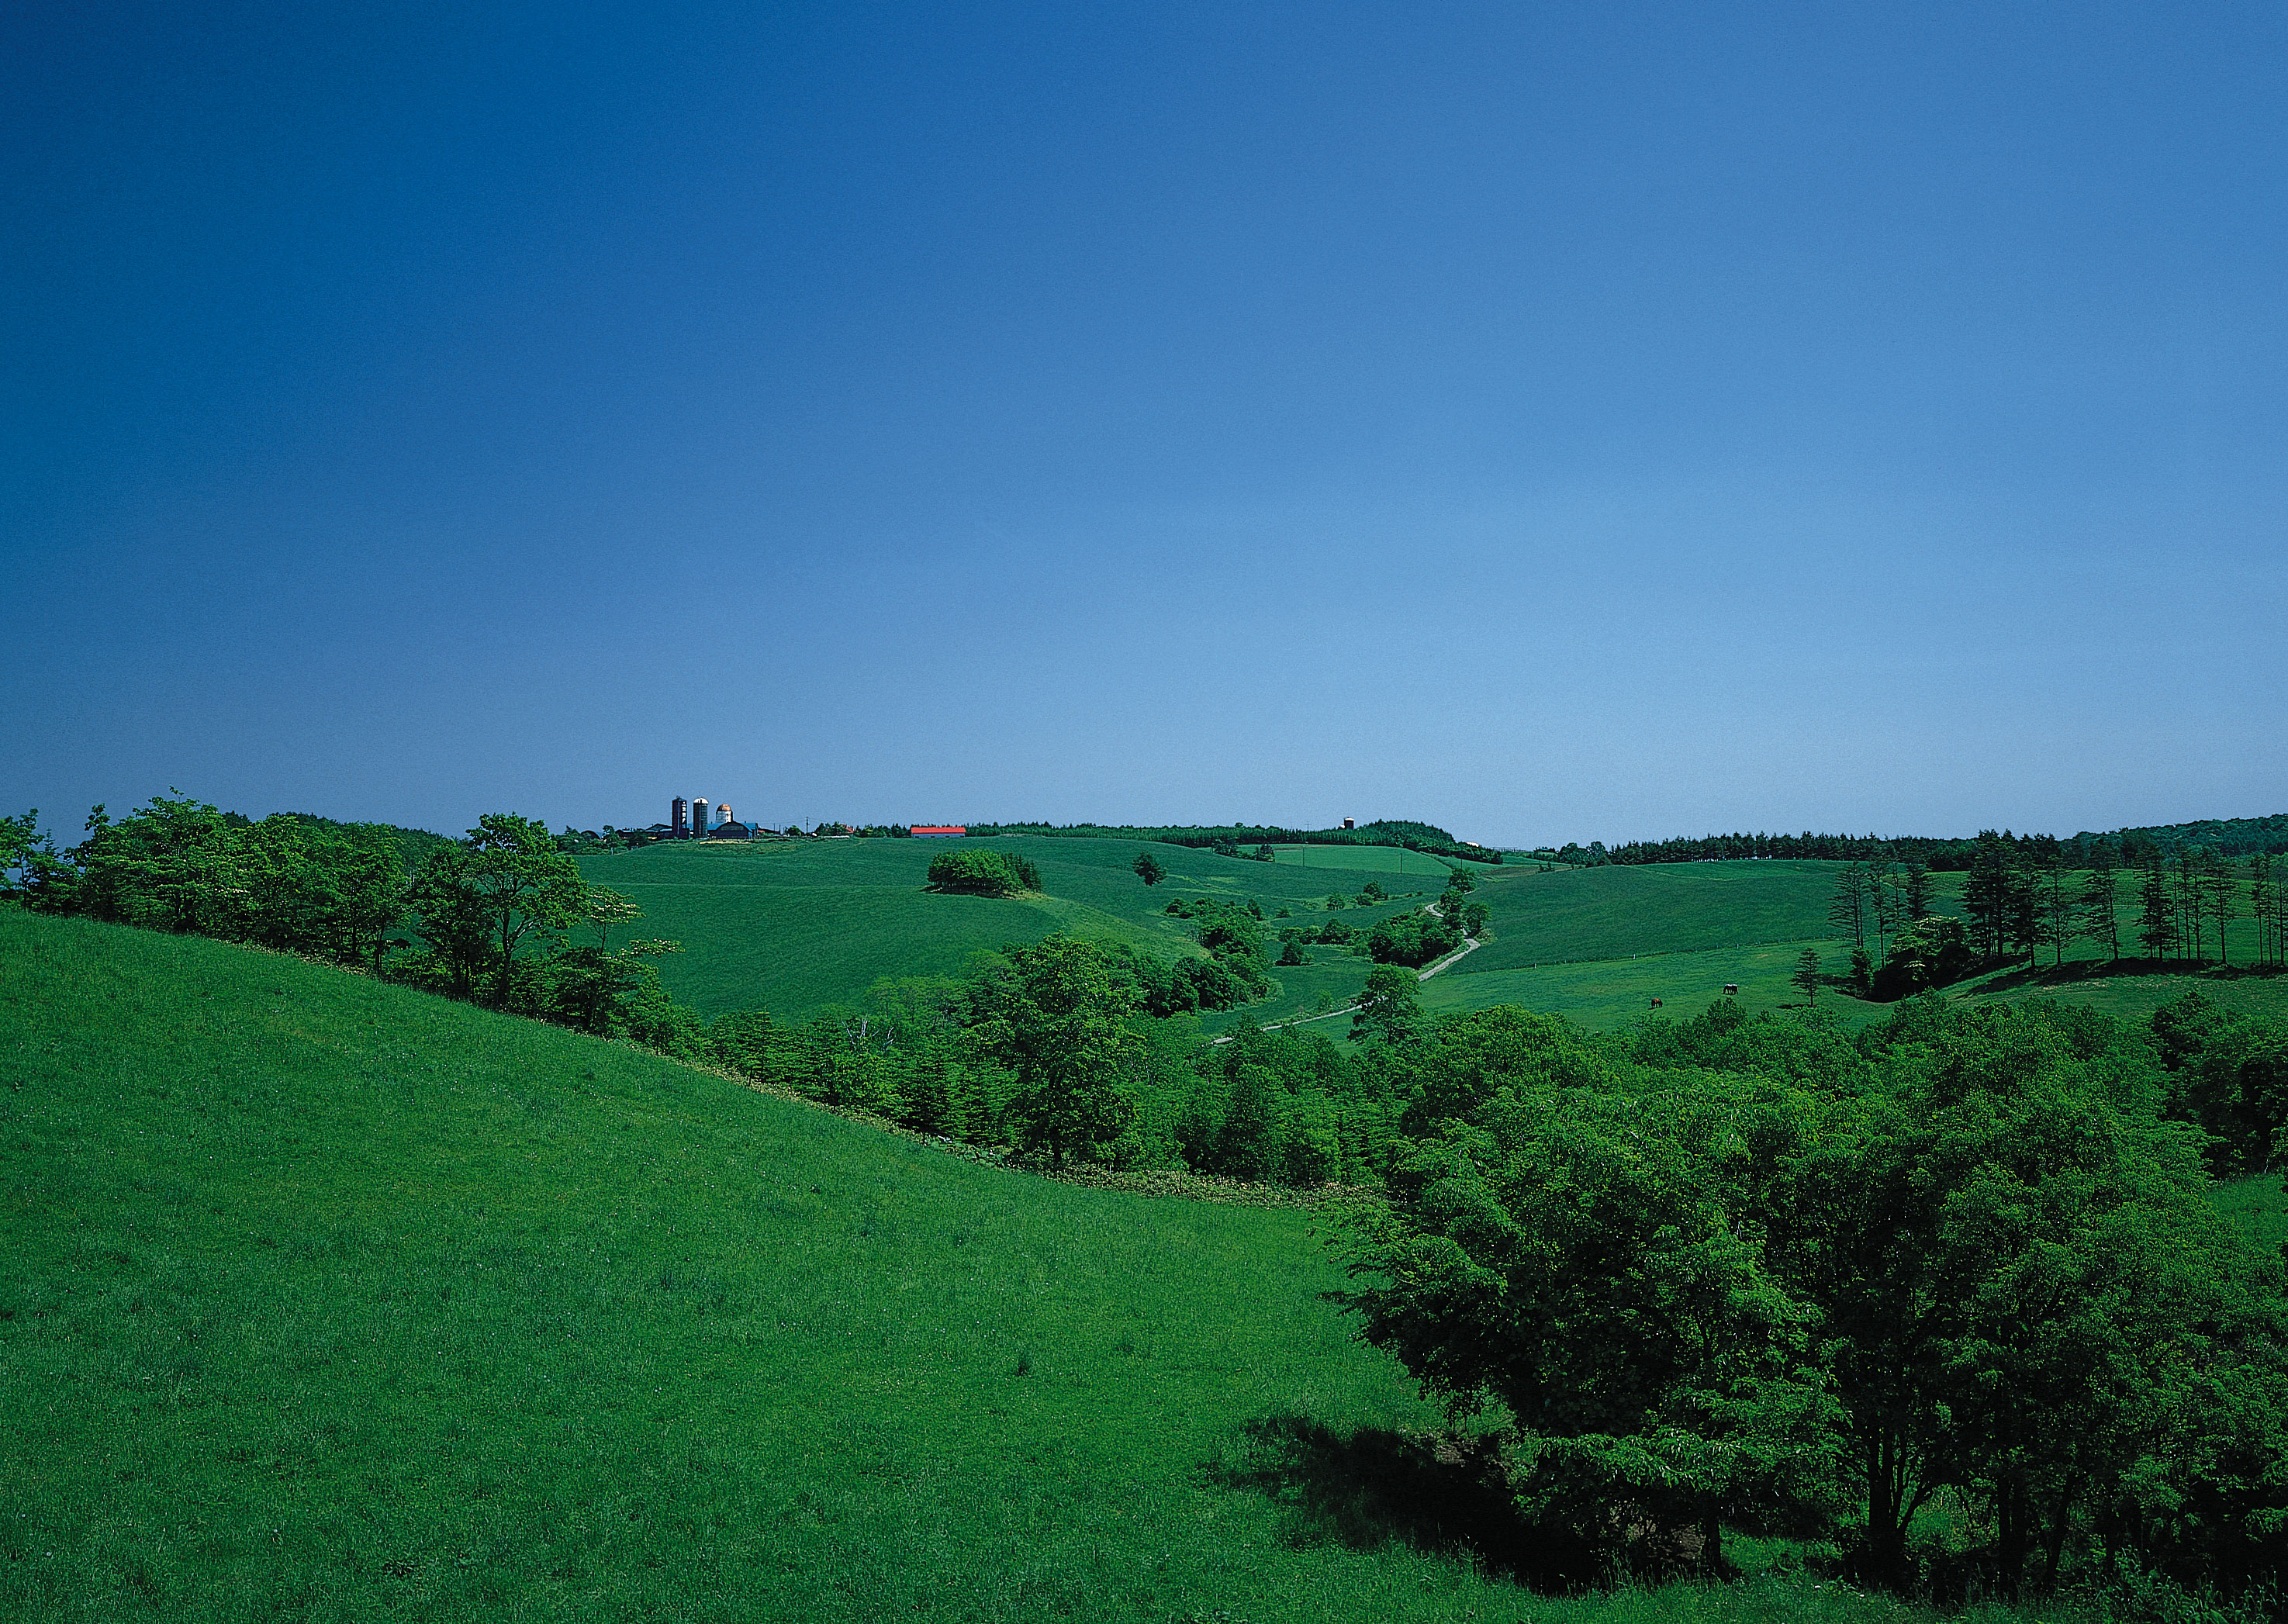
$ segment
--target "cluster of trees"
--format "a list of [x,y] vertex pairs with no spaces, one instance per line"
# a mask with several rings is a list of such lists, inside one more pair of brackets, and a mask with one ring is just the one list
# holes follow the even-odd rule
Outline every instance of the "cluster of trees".
[[2172,1118],[2197,1124],[2206,1134],[2205,1156],[2213,1174],[2231,1177],[2288,1168],[2288,1029],[2280,1023],[2220,1010],[2197,990],[2156,1012],[2151,1023],[2156,1057],[2166,1077],[2165,1110]]
[[2125,866],[2131,849],[2101,838],[2076,849],[2050,836],[2017,837],[1988,829],[1972,845],[1961,892],[1962,918],[1933,915],[1931,868],[1921,860],[1879,855],[1850,863],[1839,875],[1830,905],[1829,924],[1852,941],[1852,979],[1862,994],[1888,1000],[1951,982],[1976,970],[2022,954],[2030,966],[2046,952],[2056,968],[2077,941],[2093,941],[2114,962],[2124,956],[2123,904],[2133,900],[2138,909],[2131,933],[2150,959],[2205,963],[2213,944],[2220,963],[2228,962],[2225,928],[2244,916],[2256,922],[2258,964],[2269,967],[2288,961],[2288,907],[2271,858],[2259,854],[2240,865],[2202,845],[2181,845],[2171,855],[2147,844],[2133,868]]
[[[1827,835],[1806,831],[1800,834],[1740,833],[1618,844],[1609,850],[1599,842],[1584,848],[1570,844],[1553,854],[1569,862],[1631,864],[1765,859],[1784,859],[1919,864],[1932,871],[1968,872],[1994,832],[1970,838]],[[2288,852],[2288,813],[2257,819],[2218,820],[2077,834],[2070,837],[1999,835],[2005,844],[2047,843],[2068,869],[2083,870],[2094,865],[2100,847],[2110,851],[2115,867],[2141,867],[2153,858],[2169,859],[2191,847],[2227,859]]]
[[1365,943],[1368,954],[1376,963],[1418,969],[1454,951],[1462,945],[1464,931],[1447,918],[1419,910],[1396,914],[1377,923],[1368,933]]
[[613,935],[640,916],[635,906],[614,891],[589,886],[544,824],[512,814],[489,814],[461,841],[283,814],[253,820],[175,795],[114,820],[100,805],[89,815],[83,842],[66,852],[32,840],[36,814],[6,820],[9,890],[33,909],[239,941],[359,966],[392,979],[603,1035],[630,1036],[673,1052],[693,1052],[705,1039],[698,1017],[666,995],[649,961],[676,945],[633,939],[614,946]]
[[1364,951],[1359,941],[1360,932],[1347,921],[1339,917],[1330,917],[1315,925],[1283,927],[1278,932],[1283,947],[1278,963],[1281,966],[1300,965],[1311,962],[1302,949],[1316,943],[1357,951]]
[[1143,840],[1270,860],[1274,844],[1395,846],[1460,860],[1495,865],[1504,862],[1502,852],[1458,841],[1447,830],[1412,820],[1378,820],[1350,828],[1299,829],[1274,826],[1105,826],[1091,824],[1005,823],[968,825],[972,836],[1015,834]]
[[[1164,912],[1194,923],[1196,939],[1209,955],[1206,960],[1179,959],[1164,966],[1148,955],[1134,955],[1139,975],[1154,984],[1147,991],[1147,1006],[1156,1014],[1179,1013],[1194,1007],[1204,1010],[1224,1009],[1267,995],[1272,987],[1267,970],[1266,931],[1260,904],[1251,898],[1242,903],[1221,898],[1203,896],[1172,900]],[[1164,998],[1157,992],[1157,979],[1164,974],[1171,980],[1170,997]],[[1196,1004],[1185,1002],[1187,986],[1197,995]],[[1206,989],[1217,988],[1216,1001],[1210,1002]]]
[[927,888],[942,892],[990,896],[1012,896],[1043,890],[1038,867],[1029,860],[1019,854],[989,850],[965,850],[940,852],[932,858],[927,871]]
[[2139,912],[2134,933],[2149,955],[2160,959],[2188,958],[2197,963],[2205,961],[2208,947],[2213,942],[2220,963],[2228,963],[2226,927],[2236,918],[2251,917],[2257,925],[2257,963],[2273,968],[2288,962],[2288,899],[2282,897],[2281,876],[2269,855],[2250,857],[2244,868],[2206,847],[2180,847],[2172,860],[2150,852],[2141,866],[2136,898]]
[[[1838,1539],[1863,1581],[1958,1594],[1968,1579],[2008,1596],[2151,1568],[2189,1588],[2240,1588],[2288,1581],[2288,1306],[2280,1257],[2243,1244],[2205,1200],[2204,1135],[2168,1113],[2174,1090],[2151,1038],[2085,1010],[1915,1002],[1855,1042],[1810,1019],[1747,1019],[1720,1002],[1698,1020],[1600,1040],[1513,1010],[1451,1018],[1413,1045],[1396,1070],[1403,1138],[1381,1200],[1358,1205],[1344,1244],[1363,1329],[1458,1414],[1484,1417],[1548,1578],[1588,1579],[1633,1559],[1692,1558],[1718,1572],[1729,1533]],[[2244,1071],[2278,1038],[2179,1018],[2205,1033],[2173,1075]],[[1959,1533],[1941,1541],[1918,1521],[1939,1508]]]
[[0,821],[0,884],[36,909],[260,945],[347,963],[379,964],[407,899],[407,877],[399,832],[378,826],[340,826],[288,813],[251,820],[173,795],[115,820],[101,804],[90,812],[82,844],[63,852],[38,836],[36,811]]
[[779,1025],[761,1010],[722,1017],[707,1034],[702,1054],[745,1074],[845,1111],[875,1115],[921,1131],[1046,1160],[1134,1169],[1180,1168],[1248,1179],[1307,1184],[1378,1178],[1396,1147],[1398,1110],[1383,1074],[1323,1034],[1243,1028],[1228,1044],[1204,1045],[1192,1021],[1153,1018],[1153,977],[1169,967],[1120,946],[1057,936],[981,958],[965,978],[882,983],[862,1008],[832,1008],[799,1025]]

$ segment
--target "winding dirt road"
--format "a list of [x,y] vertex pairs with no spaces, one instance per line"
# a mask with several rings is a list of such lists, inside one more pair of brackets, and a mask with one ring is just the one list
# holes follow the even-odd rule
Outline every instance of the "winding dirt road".
[[[1477,938],[1466,938],[1461,947],[1417,971],[1418,982],[1426,981],[1442,972],[1482,945]],[[1322,1013],[1269,1024],[1260,1029],[1267,1031],[1276,1030],[1354,1013],[1361,1006],[1354,1004]],[[1438,903],[1426,903],[1420,911],[1442,918],[1442,910]],[[1212,1039],[1212,1045],[1231,1042],[1229,1034]]]

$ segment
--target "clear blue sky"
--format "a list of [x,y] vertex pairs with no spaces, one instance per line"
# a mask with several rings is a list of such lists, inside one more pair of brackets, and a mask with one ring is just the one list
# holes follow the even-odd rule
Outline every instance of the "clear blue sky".
[[75,834],[85,808],[177,787],[226,805],[461,828],[489,809],[589,826],[661,820],[671,794],[707,794],[762,820],[1429,819],[1483,842],[1606,841],[1728,828],[2073,829],[2287,810],[2288,18],[2277,6],[14,6],[0,22],[1,799]]

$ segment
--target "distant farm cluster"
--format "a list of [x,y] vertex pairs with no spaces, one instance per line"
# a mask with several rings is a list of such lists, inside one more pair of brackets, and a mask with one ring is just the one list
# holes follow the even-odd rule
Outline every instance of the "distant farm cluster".
[[737,820],[730,802],[712,802],[706,796],[679,797],[671,799],[669,820],[639,830],[610,830],[616,843],[638,844],[658,839],[746,840],[804,836],[817,838],[851,838],[869,835],[921,837],[957,838],[967,834],[964,826],[894,826],[861,828],[841,823],[821,823],[806,831],[798,823],[777,829]]

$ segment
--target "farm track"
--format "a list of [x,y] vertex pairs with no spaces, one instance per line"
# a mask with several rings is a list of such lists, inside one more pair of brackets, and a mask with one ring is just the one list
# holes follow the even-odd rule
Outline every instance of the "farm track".
[[[1441,973],[1483,945],[1477,938],[1466,938],[1461,947],[1417,971],[1418,983],[1426,981]],[[1353,1013],[1361,1006],[1354,1004],[1318,1014],[1272,1023],[1260,1029],[1265,1031],[1278,1030]],[[1420,910],[1436,916],[1442,916],[1439,904],[1426,902]],[[1212,1047],[1233,1041],[1227,1034],[1212,1039]]]

